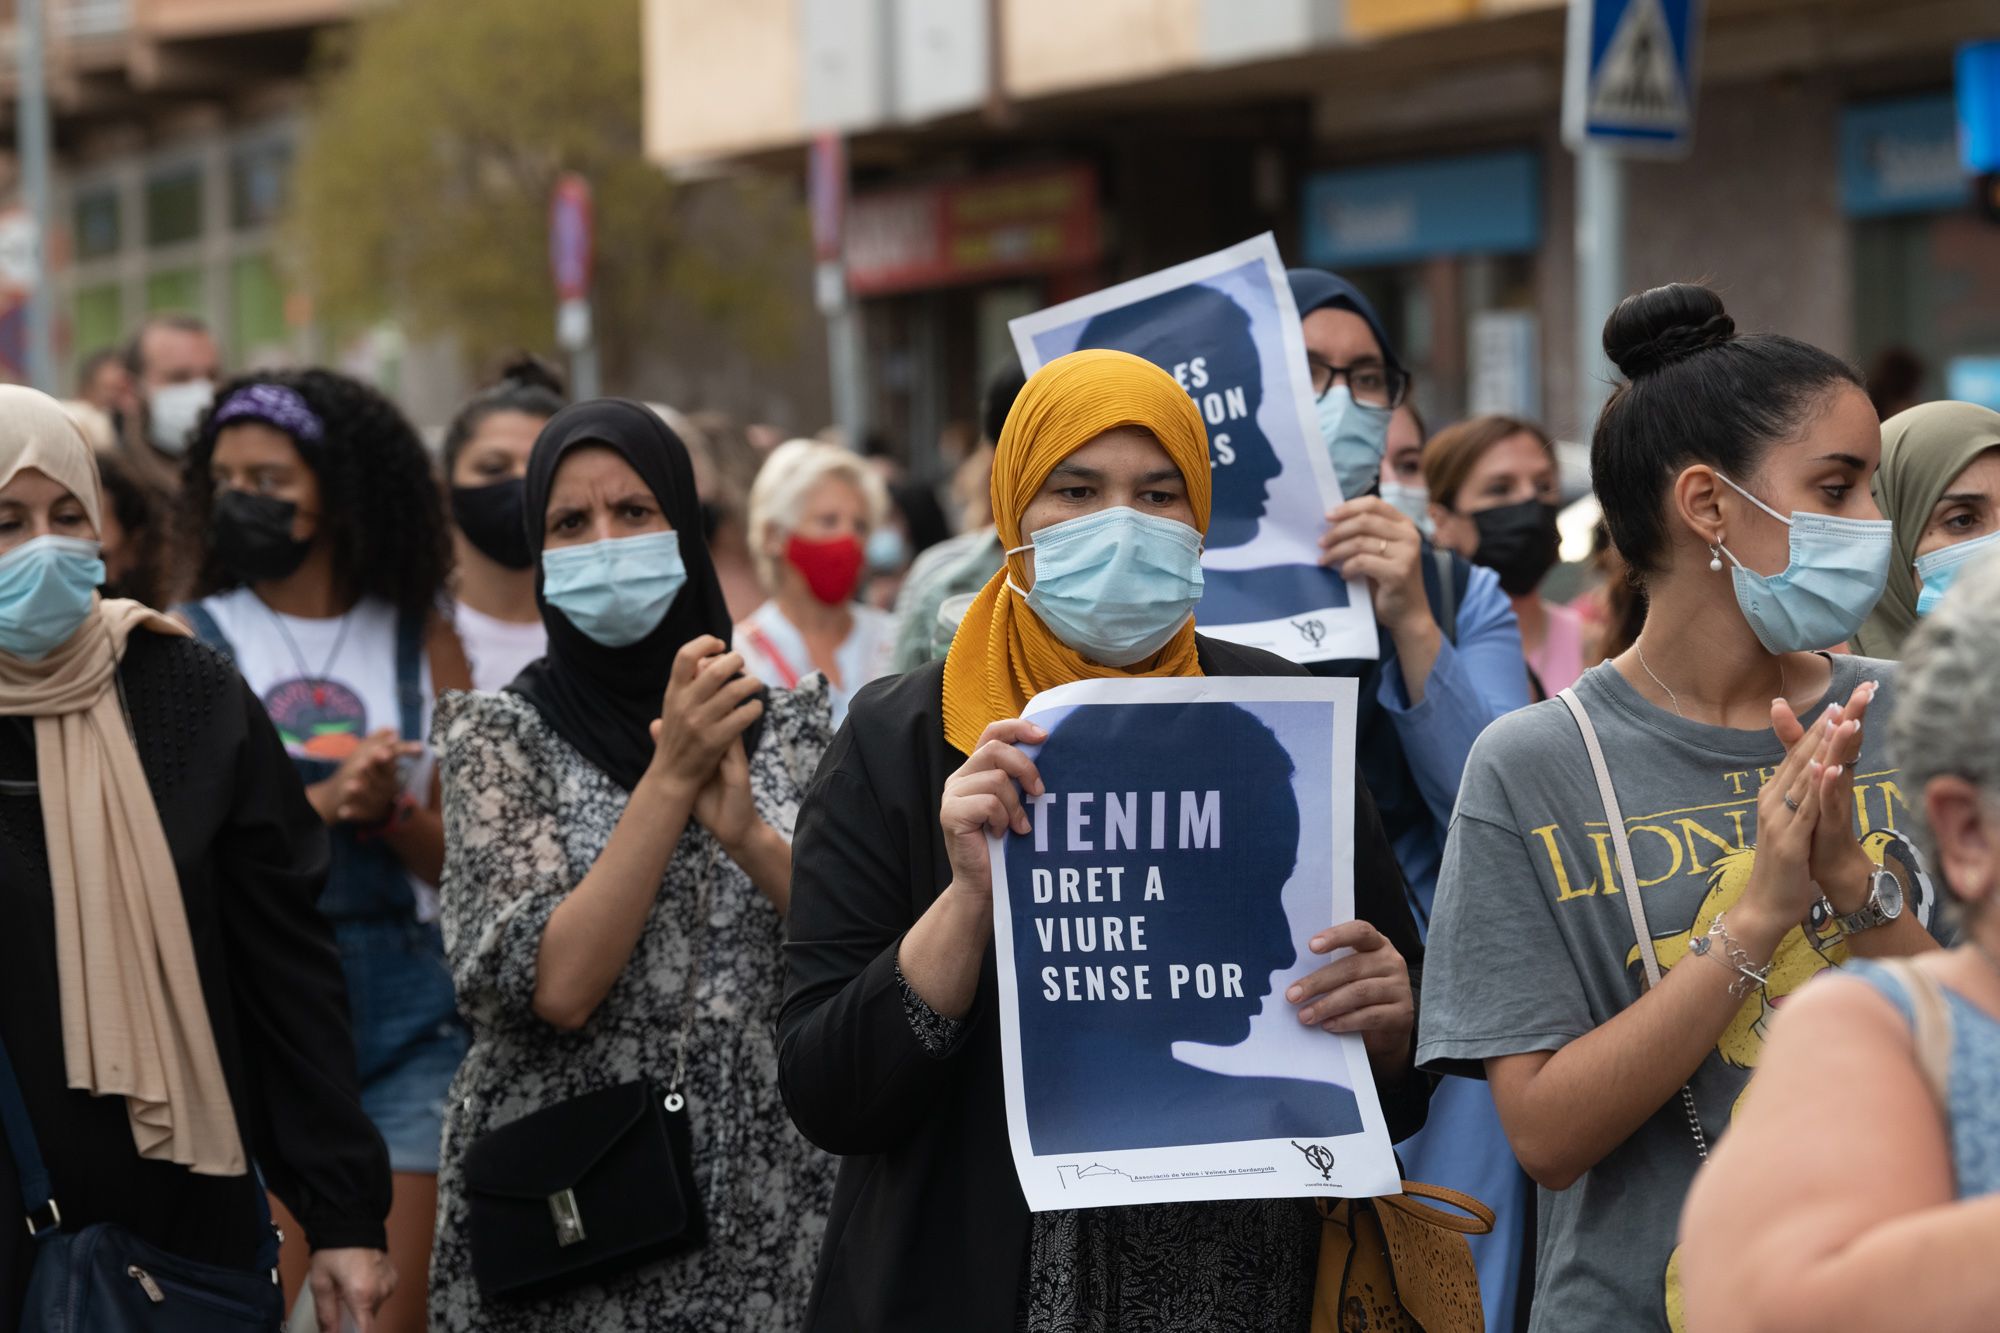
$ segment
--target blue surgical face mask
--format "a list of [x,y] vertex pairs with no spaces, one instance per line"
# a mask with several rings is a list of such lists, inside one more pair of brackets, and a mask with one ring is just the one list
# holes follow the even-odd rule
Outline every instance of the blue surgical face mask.
[[543,597],[583,633],[605,647],[620,648],[639,642],[660,625],[687,579],[677,531],[665,531],[543,551]]
[[1377,484],[1386,447],[1386,438],[1393,413],[1392,409],[1355,403],[1345,382],[1333,386],[1317,401],[1317,417],[1321,435],[1327,447],[1343,499],[1351,499],[1366,493]]
[[1960,571],[1984,555],[2000,549],[2000,532],[1995,532],[1918,556],[1914,563],[1916,573],[1922,585],[1915,607],[1918,616],[1927,616],[1939,603]]
[[1126,667],[1157,653],[1186,623],[1203,590],[1200,534],[1188,524],[1116,506],[1034,532],[1030,545],[1014,548],[1007,553],[1033,552],[1034,584],[1025,594],[1009,578],[1008,585],[1065,645],[1105,666]]
[[1426,537],[1432,536],[1433,524],[1429,514],[1429,494],[1427,488],[1421,485],[1410,485],[1394,481],[1381,483],[1379,495],[1382,499],[1410,519]]
[[27,661],[39,660],[71,637],[89,613],[96,588],[106,577],[98,542],[49,534],[29,541],[0,556],[0,650]]
[[1783,516],[1720,471],[1721,480],[1790,529],[1788,565],[1776,575],[1761,575],[1745,567],[1726,546],[1720,548],[1733,564],[1733,584],[1740,610],[1764,647],[1774,653],[1826,649],[1847,641],[1865,622],[1883,593],[1893,549],[1893,525],[1887,520],[1866,520],[1807,513]]
[[871,572],[892,573],[903,568],[909,558],[909,544],[901,530],[890,526],[880,526],[871,532],[864,548],[866,565]]

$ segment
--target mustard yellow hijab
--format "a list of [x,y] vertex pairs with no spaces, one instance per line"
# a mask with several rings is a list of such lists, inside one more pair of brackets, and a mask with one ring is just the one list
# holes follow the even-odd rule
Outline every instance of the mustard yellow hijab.
[[1969,402],[1935,401],[1908,409],[1882,422],[1882,458],[1872,486],[1882,516],[1892,521],[1895,549],[1882,598],[1854,640],[1855,651],[1871,657],[1898,658],[1905,638],[1915,627],[1919,589],[1914,573],[1915,548],[1938,501],[1972,462],[1988,449],[2000,447],[2000,412]]
[[[1006,550],[1026,544],[1019,527],[1025,510],[1058,462],[1106,431],[1135,426],[1154,435],[1182,474],[1199,528],[1205,532],[1210,517],[1211,483],[1206,432],[1195,405],[1170,375],[1140,357],[1114,350],[1085,350],[1058,358],[1029,378],[1008,415],[992,462],[991,499],[998,534]],[[1033,579],[1027,553],[1009,555],[1002,570],[985,585],[962,620],[947,655],[942,683],[945,738],[959,751],[970,755],[984,729],[996,720],[1018,717],[1034,694],[1078,679],[1120,677],[1171,677],[1200,675],[1192,618],[1153,658],[1120,669],[1091,662],[1059,640],[1007,585],[1010,574],[1017,586],[1028,587]]]

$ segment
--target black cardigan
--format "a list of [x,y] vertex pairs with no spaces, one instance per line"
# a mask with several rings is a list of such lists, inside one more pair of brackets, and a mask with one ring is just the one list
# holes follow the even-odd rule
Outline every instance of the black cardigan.
[[[313,1248],[382,1247],[391,1186],[386,1150],[360,1106],[344,979],[329,928],[314,905],[327,873],[327,837],[263,708],[226,661],[195,640],[140,631],[133,635],[118,673],[142,762],[178,872],[201,985],[239,1128],[274,1191],[293,1210]],[[0,717],[0,1029],[19,1076],[67,1229],[114,1220],[169,1251],[206,1262],[249,1267],[259,1240],[253,1178],[197,1176],[174,1164],[138,1158],[122,1097],[95,1098],[65,1086],[52,907],[31,720]],[[15,1328],[31,1244],[19,1220],[14,1160],[0,1154],[0,1333]]]
[[[814,1333],[933,1333],[941,1329],[1011,1333],[1030,1223],[1007,1143],[994,963],[990,944],[964,1041],[945,1059],[927,1056],[911,1029],[895,974],[899,941],[951,880],[938,814],[944,782],[965,760],[942,737],[941,663],[863,688],[818,772],[796,822],[786,986],[779,1022],[780,1085],[792,1118],[808,1139],[843,1158],[807,1322]],[[1358,915],[1379,928],[1408,960],[1414,986],[1422,955],[1401,874],[1365,785],[1357,783],[1354,883]],[[1197,647],[1204,674],[1223,676],[1305,674],[1300,667],[1266,653],[1202,637]],[[1391,1136],[1400,1140],[1422,1127],[1430,1081],[1416,1074],[1381,1095]]]

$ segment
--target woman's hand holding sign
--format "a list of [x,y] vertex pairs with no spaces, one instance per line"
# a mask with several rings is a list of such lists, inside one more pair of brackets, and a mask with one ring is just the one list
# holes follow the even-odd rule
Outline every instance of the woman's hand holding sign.
[[951,891],[961,891],[991,902],[991,879],[987,837],[1012,831],[1024,834],[1032,831],[1021,795],[1040,796],[1044,789],[1035,764],[1016,745],[1042,743],[1048,734],[1037,725],[1018,719],[996,721],[986,728],[969,759],[945,783],[939,816],[953,874]]
[[1017,746],[1042,743],[1048,735],[1040,726],[1018,719],[1003,719],[988,725],[967,762],[945,781],[939,817],[952,873],[951,883],[904,937],[897,960],[905,982],[939,1015],[960,1019],[970,1010],[992,930],[992,884],[987,838],[1013,830],[1025,834],[1031,829],[1022,796],[1038,796],[1045,790],[1035,764]]
[[1320,565],[1335,569],[1344,578],[1366,578],[1372,584],[1375,619],[1393,640],[1412,707],[1423,700],[1428,677],[1441,649],[1442,635],[1433,618],[1423,578],[1423,542],[1417,527],[1408,517],[1378,497],[1366,496],[1345,502],[1328,515],[1329,525],[1320,540]]
[[1356,1033],[1362,1037],[1378,1082],[1397,1082],[1411,1070],[1415,1006],[1407,962],[1385,936],[1367,921],[1353,920],[1318,933],[1309,944],[1315,954],[1327,954],[1342,949],[1354,950],[1301,979],[1287,990],[1287,1000],[1299,1006],[1299,1020],[1330,1033]]

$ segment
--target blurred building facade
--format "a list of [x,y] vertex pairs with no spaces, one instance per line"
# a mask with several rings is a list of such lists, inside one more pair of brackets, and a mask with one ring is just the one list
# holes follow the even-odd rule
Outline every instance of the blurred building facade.
[[[1271,229],[1289,260],[1341,270],[1371,292],[1418,378],[1419,404],[1435,423],[1480,410],[1526,411],[1574,439],[1573,162],[1558,138],[1565,10],[1561,0],[736,0],[646,0],[648,155],[676,172],[752,169],[807,174],[814,137],[839,136],[850,188],[839,248],[861,323],[868,420],[922,455],[946,422],[971,417],[981,381],[1010,352],[1005,321],[1029,310]],[[1741,327],[1789,331],[1868,363],[1893,348],[1913,353],[1934,396],[1957,371],[2000,358],[2000,231],[1974,215],[1953,142],[1952,51],[1963,40],[2000,35],[2000,11],[1988,0],[1709,0],[1694,151],[1684,161],[1630,166],[1626,286],[1702,277],[1721,287]]]
[[[308,125],[308,79],[320,33],[369,9],[372,0],[43,0],[47,26],[45,65],[54,141],[53,231],[46,250],[56,297],[56,355],[60,387],[72,391],[80,359],[118,344],[148,315],[173,311],[200,315],[218,335],[226,367],[243,368],[334,358],[345,368],[390,390],[419,423],[445,420],[468,386],[464,369],[449,345],[404,341],[391,326],[331,334],[281,259],[293,159]],[[6,149],[0,183],[10,196],[17,35],[13,0],[0,0],[0,141]],[[22,378],[9,349],[14,322],[0,314],[0,373]],[[20,294],[0,292],[0,311],[18,308]]]

